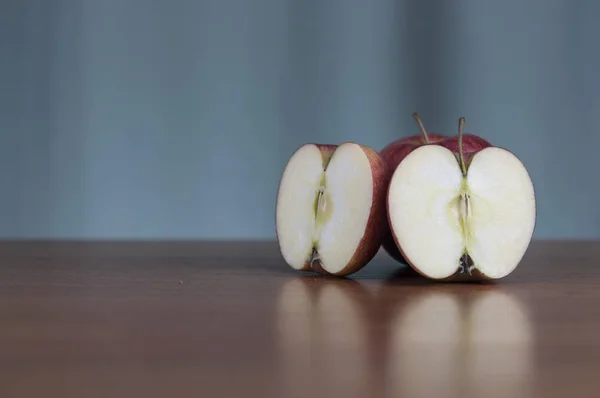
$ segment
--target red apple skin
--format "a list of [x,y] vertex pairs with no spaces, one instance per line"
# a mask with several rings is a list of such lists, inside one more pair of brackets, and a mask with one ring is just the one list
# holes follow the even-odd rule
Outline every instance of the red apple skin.
[[[402,160],[415,149],[423,145],[427,145],[425,138],[422,134],[399,139],[390,143],[379,152],[381,156],[387,164],[391,175]],[[382,243],[383,249],[393,258],[397,261],[406,264],[408,264],[398,249],[388,223],[385,226],[385,231]],[[436,134],[428,134],[429,144],[436,144],[450,138],[447,136]]]
[[328,144],[312,144],[315,145],[320,151],[322,156],[323,162],[323,168],[325,169],[327,166],[332,156],[336,149],[337,149],[338,145]]
[[[463,134],[463,156],[472,156],[477,152],[488,147],[492,147],[492,144],[479,136],[471,134]],[[442,146],[448,149],[454,153],[458,155],[459,151],[458,145],[459,141],[458,136],[452,136],[438,143]]]
[[[336,273],[330,273],[326,271],[318,260],[313,261],[312,264],[308,260],[299,271],[311,271],[327,275],[346,276],[354,273],[360,270],[372,260],[381,247],[386,229],[388,228],[387,209],[387,191],[391,174],[387,164],[378,152],[367,146],[355,143],[360,147],[368,158],[371,167],[373,186],[373,196],[371,209],[363,237],[351,259],[345,267],[340,271]],[[318,144],[314,144],[321,152],[323,158],[324,170],[337,149],[338,145]]]
[[[399,139],[390,143],[379,152],[388,165],[389,169],[393,172],[401,161],[410,153],[415,149],[423,145],[427,144],[424,137],[421,134]],[[448,136],[433,134],[428,135],[430,145],[432,144],[438,143],[448,139]]]

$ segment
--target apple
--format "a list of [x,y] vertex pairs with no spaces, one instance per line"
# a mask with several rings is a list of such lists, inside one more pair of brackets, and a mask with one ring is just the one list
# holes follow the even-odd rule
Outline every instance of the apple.
[[371,261],[380,248],[387,223],[386,198],[390,175],[387,165],[380,155],[370,147],[351,142],[346,142],[339,145],[306,144],[297,149],[287,163],[279,184],[276,206],[276,234],[280,251],[287,264],[294,269],[302,271],[313,271],[331,275],[344,276],[358,271]]
[[494,146],[476,136],[463,134],[465,119],[460,117],[458,136],[449,138],[434,145],[423,145],[410,152],[398,165],[391,177],[387,199],[388,218],[392,236],[403,257],[414,270],[431,279],[442,280],[473,279],[499,279],[508,275],[518,266],[532,239],[536,221],[536,201],[533,183],[525,166],[514,154],[506,149]]
[[[396,140],[390,143],[379,152],[386,162],[390,171],[393,172],[402,160],[415,149],[423,145],[441,142],[449,138],[447,135],[429,134],[426,130],[417,112],[412,115],[418,125],[420,130],[420,134],[407,137]],[[407,263],[400,252],[395,242],[388,225],[382,244],[383,248],[391,257],[400,262]]]

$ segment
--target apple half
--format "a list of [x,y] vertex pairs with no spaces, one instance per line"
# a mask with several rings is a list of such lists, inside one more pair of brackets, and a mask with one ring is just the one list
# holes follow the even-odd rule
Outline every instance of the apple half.
[[[391,177],[388,195],[388,216],[391,232],[402,255],[413,269],[430,279],[497,279],[505,277],[517,267],[528,247],[533,235],[536,219],[536,203],[534,187],[526,167],[514,154],[505,149],[489,145],[464,153],[462,144],[464,118],[460,118],[458,135],[455,141],[451,139],[439,144],[421,146],[415,149],[400,162]],[[458,153],[452,150],[456,141]]]
[[348,275],[361,269],[376,255],[380,247],[387,222],[386,207],[386,194],[390,174],[386,164],[377,152],[370,148],[356,143],[349,142],[338,145],[304,144],[290,158],[284,170],[278,189],[276,208],[276,233],[281,254],[288,265],[294,269],[302,271],[311,271],[340,276]]

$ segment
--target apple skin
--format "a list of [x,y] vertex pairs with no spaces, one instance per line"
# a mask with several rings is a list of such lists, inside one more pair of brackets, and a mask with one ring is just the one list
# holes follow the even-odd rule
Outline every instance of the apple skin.
[[323,168],[325,169],[327,166],[332,156],[336,149],[337,149],[338,145],[330,144],[312,144],[315,145],[320,151],[322,156],[323,162]]
[[[463,134],[463,140],[462,144],[463,148],[463,155],[471,157],[477,152],[488,147],[492,147],[492,144],[479,136],[472,134]],[[448,138],[438,143],[442,146],[452,151],[457,156],[459,152],[459,139],[458,135],[456,136],[448,137]]]
[[[387,191],[391,175],[390,170],[387,164],[378,152],[367,146],[355,143],[361,148],[367,157],[371,167],[373,186],[373,199],[368,221],[362,238],[350,261],[342,270],[336,273],[327,272],[322,266],[319,260],[311,262],[307,261],[299,271],[310,271],[320,273],[325,275],[342,276],[347,276],[360,270],[372,260],[380,249],[388,227],[387,210]],[[312,144],[318,147],[321,152],[323,158],[324,170],[334,154],[339,145],[321,144]]]
[[[393,171],[404,158],[415,149],[423,145],[427,144],[423,135],[416,135],[399,139],[390,143],[380,151],[381,156],[387,163],[389,168]],[[435,134],[428,134],[429,144],[434,144],[442,142],[450,138],[447,136]]]
[[[390,143],[379,152],[386,163],[390,171],[390,176],[403,159],[415,149],[423,145],[428,145],[424,136],[420,134],[396,140]],[[387,221],[384,227],[385,231],[382,243],[382,247],[392,258],[401,263],[407,264],[407,263],[397,246],[389,225]],[[429,144],[436,144],[448,139],[448,136],[436,134],[428,134]]]

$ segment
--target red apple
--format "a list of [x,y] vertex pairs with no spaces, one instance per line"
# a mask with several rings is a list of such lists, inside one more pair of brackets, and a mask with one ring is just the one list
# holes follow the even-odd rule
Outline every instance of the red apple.
[[290,158],[283,173],[278,190],[276,208],[276,234],[281,254],[288,265],[294,269],[304,271],[312,271],[339,276],[348,275],[361,269],[374,257],[380,248],[387,223],[386,198],[390,175],[387,165],[376,151],[363,145],[347,142],[338,146],[332,145],[308,144],[301,146]]
[[417,135],[414,135],[396,140],[390,143],[380,151],[381,156],[383,157],[391,171],[395,170],[398,164],[411,152],[420,146],[432,143],[438,143],[449,138],[447,135],[429,134],[426,130],[417,112],[414,112],[413,117],[419,126],[421,133]]
[[475,279],[499,279],[508,275],[518,266],[528,247],[533,235],[536,219],[536,203],[534,187],[526,167],[513,153],[505,149],[493,146],[479,137],[463,135],[464,118],[460,118],[458,136],[447,139],[435,145],[424,145],[414,150],[401,161],[393,172],[388,191],[387,204],[389,224],[393,238],[403,257],[414,270],[429,278],[438,280]]
[[[423,145],[439,143],[449,138],[447,135],[429,134],[426,130],[417,112],[412,114],[419,127],[421,134],[409,136],[392,142],[381,150],[380,154],[387,164],[391,174],[403,159],[415,149]],[[382,246],[387,253],[393,258],[399,262],[406,263],[394,240],[388,225],[383,239]]]

